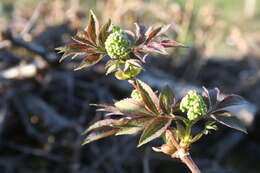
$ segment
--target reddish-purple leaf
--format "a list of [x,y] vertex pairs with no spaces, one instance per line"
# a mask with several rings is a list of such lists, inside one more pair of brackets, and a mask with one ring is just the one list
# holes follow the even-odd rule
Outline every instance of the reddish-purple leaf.
[[163,46],[159,43],[155,42],[151,42],[147,45],[142,46],[143,50],[146,51],[150,52],[154,52],[166,55],[167,53],[164,46]]
[[241,96],[237,95],[229,95],[225,97],[224,98],[222,101],[218,103],[216,108],[217,110],[226,108],[226,107],[238,105],[246,103],[245,102],[245,101]]
[[105,42],[107,38],[110,33],[109,32],[109,28],[111,24],[111,20],[109,18],[108,22],[101,27],[98,37],[99,42],[101,47],[103,47]]
[[107,137],[113,135],[117,133],[118,129],[112,129],[111,131],[111,127],[110,129],[106,129],[98,131],[94,131],[89,134],[82,144],[83,145],[87,144],[94,141]]
[[217,121],[218,122],[224,125],[237,130],[241,131],[245,133],[247,133],[247,131],[242,122],[235,117],[233,116],[219,116],[211,115],[210,117]]
[[171,119],[169,119],[165,117],[157,117],[150,121],[146,127],[145,128],[140,138],[138,146],[139,147],[161,136],[166,130],[169,127],[171,123]]
[[176,41],[172,40],[163,40],[159,43],[164,47],[168,47],[166,48],[171,47],[186,47],[184,45]]
[[153,119],[153,117],[147,116],[139,116],[141,117],[137,117],[130,120],[122,127],[119,130],[116,134],[117,135],[134,134],[142,130],[147,123],[152,119]]
[[210,113],[216,106],[218,102],[218,97],[220,93],[220,90],[217,88],[212,89],[208,90],[204,87],[203,86],[204,92],[206,99],[205,99],[208,105],[208,109]]
[[141,115],[150,115],[151,113],[145,108],[144,104],[139,102],[134,99],[130,98],[126,98],[126,99],[121,100],[115,103],[115,105],[121,112],[126,113],[132,115],[138,114]]
[[102,127],[107,126],[111,126],[113,124],[118,122],[120,120],[112,119],[104,119],[106,120],[101,120],[96,122],[87,128],[83,133],[84,134],[85,134],[91,131],[92,130]]
[[157,37],[163,35],[164,35],[164,34],[171,26],[171,24],[170,24],[163,26],[160,31],[156,36]]
[[87,33],[89,39],[94,43],[96,43],[97,32],[99,27],[98,21],[95,15],[91,10],[90,12],[88,22],[87,28],[85,30]]
[[145,34],[147,30],[148,29],[144,26],[137,23],[135,23],[136,31],[136,37],[137,37],[136,41],[136,45],[138,45],[144,42],[145,40]]
[[172,110],[171,109],[173,105],[175,102],[175,96],[171,88],[167,85],[166,85],[161,93],[160,92],[159,99],[159,103],[160,107],[164,113],[170,114]]
[[86,31],[80,31],[73,37],[72,38],[73,40],[79,43],[87,45],[93,47],[95,47],[94,43],[93,43],[89,40],[88,35]]
[[158,27],[154,29],[152,29],[146,32],[146,43],[149,43],[152,39],[156,37],[159,32],[161,31],[162,27]]
[[152,112],[157,115],[159,114],[158,110],[159,106],[159,100],[158,98],[151,88],[146,84],[140,80],[136,80],[137,89],[140,93],[144,103],[145,103],[145,106]]
[[86,57],[76,69],[73,70],[79,70],[83,68],[86,68],[92,66],[96,64],[102,59],[103,59],[104,56],[100,54],[94,54],[90,55],[86,56]]

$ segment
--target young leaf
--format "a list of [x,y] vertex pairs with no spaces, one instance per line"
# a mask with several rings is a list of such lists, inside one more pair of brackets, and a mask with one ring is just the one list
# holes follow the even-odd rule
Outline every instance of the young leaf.
[[218,104],[216,109],[219,109],[217,110],[221,109],[231,106],[239,105],[245,103],[245,101],[241,96],[235,95],[229,95],[227,96]]
[[99,27],[98,21],[95,15],[91,9],[89,16],[87,28],[85,30],[87,33],[89,38],[90,38],[93,43],[96,43],[97,32]]
[[176,41],[172,40],[163,40],[160,42],[160,46],[161,44],[162,46],[167,48],[172,47],[185,47],[185,48],[187,47],[182,44]]
[[109,32],[109,28],[111,24],[111,20],[109,18],[108,22],[101,27],[98,37],[99,42],[100,46],[99,44],[100,47],[104,47],[104,44],[107,38],[110,33]]
[[233,116],[221,116],[211,115],[211,119],[212,118],[216,121],[224,125],[237,130],[241,131],[245,133],[247,133],[247,131],[243,124],[235,117]]
[[179,138],[177,139],[182,139],[185,135],[185,129],[181,124],[176,121],[176,125],[177,129],[176,134],[178,135],[175,135]]
[[146,43],[149,43],[153,38],[157,36],[157,34],[161,31],[162,27],[157,27],[159,28],[152,29],[147,31],[146,34],[147,40],[146,38]]
[[147,123],[152,119],[154,118],[152,117],[137,117],[139,118],[135,118],[130,120],[121,128],[120,127],[119,131],[115,134],[118,135],[134,134],[142,130]]
[[112,119],[104,119],[106,120],[101,120],[96,122],[87,128],[83,133],[84,134],[88,133],[90,131],[101,127],[108,126],[109,126],[119,121],[120,120]]
[[139,80],[137,80],[136,79],[137,89],[140,93],[144,102],[146,107],[152,112],[157,115],[159,114],[158,110],[159,100],[158,98],[149,86],[143,82]]
[[142,46],[143,50],[147,51],[148,52],[153,52],[165,55],[169,54],[166,52],[168,51],[166,51],[164,46],[159,43],[155,42],[152,42],[147,45]]
[[121,112],[129,114],[142,114],[140,115],[145,114],[150,115],[151,113],[147,110],[143,104],[139,102],[134,99],[130,98],[125,98],[127,99],[124,99],[115,103],[115,105]]
[[159,103],[160,107],[163,111],[164,112],[168,114],[172,113],[171,112],[171,108],[175,101],[175,97],[173,92],[171,88],[167,85],[166,85],[161,93],[160,92],[159,99]]
[[212,110],[215,105],[216,107],[216,105],[218,102],[218,95],[220,94],[220,90],[217,88],[212,89],[208,90],[204,87],[203,88],[206,94],[207,100],[208,98],[209,105],[209,109]]
[[89,134],[82,144],[83,145],[87,144],[94,141],[107,137],[115,134],[118,130],[118,129],[108,129],[100,131],[95,131]]
[[170,125],[172,120],[164,117],[157,117],[150,121],[146,127],[145,128],[140,138],[139,143],[137,147],[139,147],[161,136]]
[[194,138],[193,136],[193,139],[191,141],[191,143],[193,143],[199,140],[204,134],[202,133],[197,134]]
[[103,59],[103,55],[99,54],[94,54],[90,55],[86,56],[86,57],[80,64],[75,70],[74,68],[75,72],[77,70],[79,70],[83,68],[92,66],[96,64],[102,59]]
[[78,31],[76,35],[73,37],[72,38],[73,40],[81,44],[87,45],[95,48],[96,47],[94,43],[93,43],[89,40],[88,35],[86,31]]
[[138,23],[134,23],[136,28],[136,32],[135,33],[137,37],[136,44],[137,45],[138,45],[144,42],[145,40],[145,34],[147,30],[147,28],[145,26],[137,24]]

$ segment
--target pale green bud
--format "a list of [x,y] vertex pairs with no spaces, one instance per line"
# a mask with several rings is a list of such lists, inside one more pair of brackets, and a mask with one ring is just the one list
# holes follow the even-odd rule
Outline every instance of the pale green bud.
[[202,96],[197,92],[194,90],[190,90],[187,95],[181,100],[180,106],[180,110],[183,112],[187,112],[188,119],[193,120],[199,117],[204,115],[206,112],[206,105],[204,101]]
[[113,33],[111,33],[108,37],[105,42],[105,47],[107,52],[110,57],[114,59],[119,58],[127,58],[129,53],[130,53],[129,42],[126,35],[123,30],[122,30],[117,26],[113,26]]

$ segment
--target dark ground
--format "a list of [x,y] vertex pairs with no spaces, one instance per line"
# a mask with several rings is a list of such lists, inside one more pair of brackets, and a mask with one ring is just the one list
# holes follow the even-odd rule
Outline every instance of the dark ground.
[[[101,118],[101,114],[95,112],[95,108],[88,105],[92,103],[112,103],[113,99],[123,98],[129,95],[129,91],[120,87],[120,82],[115,80],[113,76],[104,76],[104,64],[101,63],[90,69],[74,72],[72,69],[78,61],[58,63],[59,56],[53,49],[66,43],[75,31],[74,23],[67,23],[45,28],[33,34],[31,41],[27,41],[15,32],[11,33],[12,29],[8,28],[1,35],[2,40],[6,40],[8,45],[0,47],[0,173],[7,173],[120,173],[158,173],[188,172],[187,168],[181,163],[159,153],[152,152],[149,145],[136,149],[137,137],[111,137],[82,147],[81,143],[83,139],[82,132],[89,124]],[[245,54],[240,60],[230,57],[220,60],[215,56],[207,60],[200,56],[193,49],[186,49],[191,53],[187,55],[184,65],[170,65],[172,59],[163,57],[153,57],[147,60],[157,69],[164,71],[179,81],[206,87],[218,87],[226,93],[235,93],[241,95],[258,108],[260,107],[260,56]],[[204,173],[260,173],[260,139],[259,135],[260,112],[257,112],[255,121],[249,128],[249,134],[245,135],[223,127],[218,131],[206,137],[192,147],[192,155]],[[25,75],[22,70],[32,64],[35,71],[26,70]],[[18,73],[10,72],[10,68],[19,69]]]

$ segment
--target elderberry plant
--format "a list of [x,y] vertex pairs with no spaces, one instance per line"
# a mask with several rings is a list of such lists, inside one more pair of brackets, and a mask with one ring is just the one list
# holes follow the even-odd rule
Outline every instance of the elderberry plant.
[[[217,129],[217,123],[239,130],[246,133],[246,130],[241,122],[225,108],[244,103],[244,99],[237,95],[224,95],[216,88],[208,90],[205,87],[203,92],[199,92],[191,90],[182,98],[177,99],[171,88],[167,85],[160,93],[156,92],[146,83],[136,78],[143,69],[143,64],[148,53],[168,54],[165,48],[172,47],[185,47],[184,45],[173,40],[166,39],[164,34],[170,25],[159,27],[147,27],[135,23],[136,28],[134,32],[122,29],[118,26],[111,24],[110,20],[105,24],[100,27],[97,19],[91,10],[86,30],[78,32],[72,39],[76,42],[62,47],[57,48],[62,55],[61,60],[71,56],[73,59],[80,55],[85,57],[80,64],[75,70],[93,66],[105,57],[109,57],[106,67],[106,74],[114,73],[115,77],[120,80],[127,80],[134,87],[130,97],[117,101],[113,105],[105,104],[94,104],[98,107],[97,111],[101,111],[106,112],[104,118],[89,126],[84,132],[87,136],[82,144],[86,144],[113,135],[129,135],[141,133],[138,145],[139,147],[155,139],[160,138],[164,144],[157,147],[152,147],[154,151],[163,153],[175,158],[181,159],[189,168],[194,173],[201,172],[191,158],[189,152],[192,143],[197,141],[212,131]],[[192,127],[199,121],[205,122],[205,126],[203,130],[195,135],[192,131]]]

